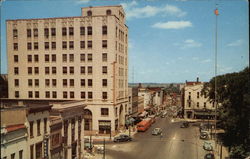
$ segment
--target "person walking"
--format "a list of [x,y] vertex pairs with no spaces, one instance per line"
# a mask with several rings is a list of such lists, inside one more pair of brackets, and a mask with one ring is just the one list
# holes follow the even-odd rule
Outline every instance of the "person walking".
[[161,131],[160,138],[161,140],[163,136],[163,133]]

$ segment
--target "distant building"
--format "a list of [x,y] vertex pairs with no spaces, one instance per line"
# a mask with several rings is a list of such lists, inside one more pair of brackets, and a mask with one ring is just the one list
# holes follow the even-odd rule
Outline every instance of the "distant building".
[[184,89],[184,117],[187,118],[213,118],[215,114],[214,113],[215,107],[214,103],[209,101],[209,99],[207,95],[202,93],[202,90],[204,86],[204,83],[199,81],[198,77],[197,80],[197,81],[190,82],[186,81]]
[[[39,101],[63,101],[80,100],[84,101],[87,106],[88,119],[84,125],[90,125],[85,128],[87,134],[102,134],[111,131],[114,136],[117,133],[119,128],[124,126],[126,113],[128,102],[128,28],[125,22],[125,13],[121,5],[116,6],[111,6],[89,7],[81,8],[81,15],[74,17],[42,18],[36,19],[29,19],[7,20],[6,22],[8,65],[8,75],[9,99],[18,99]],[[103,132],[103,125],[110,124],[110,130]]]

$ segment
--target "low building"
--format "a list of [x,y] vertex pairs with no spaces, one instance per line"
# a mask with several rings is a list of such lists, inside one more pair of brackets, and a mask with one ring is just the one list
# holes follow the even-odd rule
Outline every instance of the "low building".
[[63,149],[62,134],[63,130],[62,125],[62,118],[59,116],[50,116],[50,151],[51,159],[61,159],[63,155]]
[[202,90],[204,86],[204,82],[200,82],[198,77],[197,80],[198,81],[194,81],[190,82],[186,81],[184,89],[184,117],[187,118],[200,118],[198,119],[204,118],[202,119],[206,118],[209,119],[214,118],[215,114],[215,106],[213,102],[211,102],[206,94],[202,93]]

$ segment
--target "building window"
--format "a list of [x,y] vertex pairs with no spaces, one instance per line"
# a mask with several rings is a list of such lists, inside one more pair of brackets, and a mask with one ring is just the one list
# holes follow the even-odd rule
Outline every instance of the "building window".
[[28,62],[32,62],[32,55],[27,55],[27,60]]
[[28,86],[32,86],[33,84],[32,79],[28,79]]
[[86,98],[85,93],[86,92],[81,92],[81,98],[84,99]]
[[52,50],[55,50],[56,48],[56,42],[51,42],[52,48]]
[[63,91],[63,98],[69,98],[67,96],[67,92],[65,91]]
[[36,145],[36,149],[35,147],[36,151],[36,159],[38,159],[42,158],[42,142],[37,144]]
[[34,55],[34,61],[37,62],[39,61],[39,56],[38,55]]
[[102,79],[102,85],[103,87],[107,87],[108,83],[107,84],[107,79]]
[[31,121],[29,122],[30,130],[30,138],[33,138],[33,121]]
[[62,56],[62,60],[63,62],[67,62],[67,54],[63,54]]
[[85,79],[81,79],[81,86],[85,87]]
[[39,74],[39,67],[34,67],[34,72],[35,74]]
[[88,41],[87,47],[90,48],[92,48],[92,41]]
[[70,67],[70,74],[74,74],[74,67]]
[[88,35],[92,35],[92,28],[93,27],[89,26],[88,25],[87,30]]
[[31,145],[30,148],[30,159],[34,159],[34,145]]
[[197,106],[199,109],[199,102],[197,102]]
[[188,102],[188,106],[191,107],[191,102]]
[[19,91],[15,91],[15,98],[19,98]]
[[34,30],[33,28],[33,33],[34,37],[38,37],[38,29],[36,27]]
[[80,27],[80,35],[85,35],[85,27]]
[[32,73],[32,67],[28,67],[28,74],[31,75]]
[[69,62],[74,62],[74,54],[69,54]]
[[49,42],[45,42],[44,44],[45,46],[45,50],[48,50],[49,48]]
[[62,43],[62,49],[67,49],[67,43],[68,42],[64,41]]
[[74,49],[74,41],[69,41],[69,49]]
[[93,70],[92,71],[92,66],[88,66],[88,74],[92,74]]
[[27,45],[27,50],[32,50],[32,43],[28,42]]
[[54,88],[57,84],[57,80],[56,79],[52,79],[52,86],[54,86]]
[[85,61],[85,54],[80,54],[80,60],[81,62]]
[[85,74],[85,66],[81,66],[80,69],[81,74]]
[[57,92],[55,91],[52,92],[52,97],[55,98],[57,98]]
[[74,92],[70,92],[70,98],[74,98]]
[[70,86],[73,87],[74,85],[74,79],[70,79]]
[[14,153],[12,154],[11,155],[11,159],[15,159],[15,153]]
[[18,30],[17,29],[13,29],[13,37],[16,38],[18,37]]
[[67,67],[63,67],[63,74],[67,74]]
[[31,29],[27,29],[27,36],[28,38],[32,36]]
[[[39,91],[35,91],[35,98],[39,98]],[[40,132],[39,131],[39,133],[40,133]]]
[[45,97],[48,98],[50,98],[50,92],[48,91],[45,92]]
[[19,79],[15,79],[14,82],[14,84],[17,88],[19,85]]
[[107,10],[106,13],[107,15],[111,15],[111,10]]
[[67,79],[63,79],[63,85],[64,87],[67,86]]
[[39,86],[39,79],[35,79],[35,86]]
[[14,62],[18,62],[18,55],[14,55]]
[[18,67],[14,67],[14,74],[17,75],[19,74],[19,68]]
[[49,29],[48,28],[44,28],[44,35],[47,39],[49,36]]
[[93,93],[92,92],[88,92],[88,99],[92,99],[93,97]]
[[49,74],[50,72],[49,67],[45,67],[45,74]]
[[204,108],[206,108],[206,102],[204,102]]
[[64,27],[62,29],[62,36],[67,36],[67,29],[68,28]]
[[90,11],[87,11],[87,16],[92,16],[92,11],[88,10]]
[[102,68],[102,72],[103,74],[107,74],[108,70],[107,71],[107,66],[103,66]]
[[72,36],[74,35],[74,28],[73,27],[69,27],[69,35]]
[[45,79],[45,86],[49,87],[50,85],[50,79]]
[[56,28],[51,28],[51,36],[56,36]]
[[52,62],[56,62],[56,54],[52,54],[51,57],[52,55]]
[[101,115],[104,116],[108,116],[109,114],[109,109],[107,108],[101,108]]
[[92,87],[92,79],[88,79],[88,86],[91,87]]
[[103,35],[107,35],[107,26],[102,26],[102,33]]
[[107,48],[107,40],[102,40],[102,46],[103,48]]
[[39,49],[38,42],[34,42],[34,50],[38,50]]
[[103,99],[107,99],[107,92],[102,92],[102,97]]
[[52,67],[52,74],[56,74],[56,67]]
[[199,99],[199,92],[197,92],[197,99]]
[[80,41],[80,48],[83,49],[85,48],[85,41]]
[[49,55],[47,54],[45,54],[45,62],[49,62]]
[[92,54],[88,54],[88,61],[92,61]]
[[102,56],[102,60],[103,62],[107,62],[107,53],[103,53]]
[[20,150],[19,153],[19,159],[23,159],[23,150]]
[[40,128],[40,120],[41,119],[37,120],[37,136],[40,136],[41,135]]
[[13,43],[13,48],[16,52],[18,49],[18,43]]

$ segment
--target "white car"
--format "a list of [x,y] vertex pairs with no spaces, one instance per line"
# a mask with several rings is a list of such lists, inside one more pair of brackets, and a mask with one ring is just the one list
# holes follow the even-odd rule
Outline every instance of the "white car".
[[152,135],[160,135],[162,133],[162,129],[160,128],[156,128],[152,131]]

